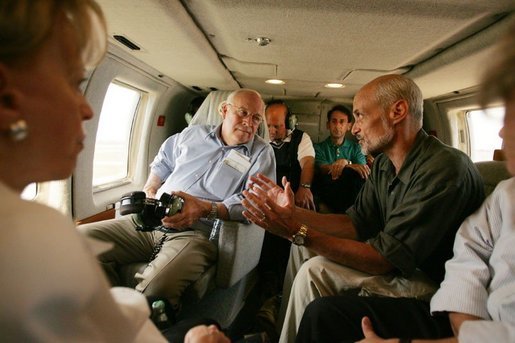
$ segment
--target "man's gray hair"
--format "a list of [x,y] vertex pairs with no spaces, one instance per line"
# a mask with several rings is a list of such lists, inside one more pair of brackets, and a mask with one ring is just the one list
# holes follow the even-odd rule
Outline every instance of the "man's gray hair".
[[250,89],[238,89],[229,94],[227,98],[226,102],[231,103],[233,102],[234,98],[243,93],[253,93],[257,95],[261,101],[263,110],[264,112],[265,104],[260,93],[254,90]]
[[376,100],[383,109],[387,108],[395,102],[402,99],[407,100],[409,107],[409,111],[417,123],[419,123],[422,127],[423,113],[423,97],[420,89],[413,80],[401,75],[390,75],[391,77],[378,83],[376,87]]

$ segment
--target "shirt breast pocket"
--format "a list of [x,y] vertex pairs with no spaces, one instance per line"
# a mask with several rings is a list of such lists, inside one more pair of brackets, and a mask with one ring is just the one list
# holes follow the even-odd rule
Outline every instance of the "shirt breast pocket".
[[210,177],[208,182],[209,186],[213,191],[213,194],[217,197],[221,199],[225,199],[236,193],[240,191],[239,187],[242,182],[242,178],[245,177],[243,173],[230,166],[223,162],[220,162],[218,166],[215,168],[215,172]]

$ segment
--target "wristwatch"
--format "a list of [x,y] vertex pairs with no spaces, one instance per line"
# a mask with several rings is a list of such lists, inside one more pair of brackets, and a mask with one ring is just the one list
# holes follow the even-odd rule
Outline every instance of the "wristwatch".
[[303,246],[305,245],[307,236],[308,228],[306,225],[302,224],[298,232],[292,235],[292,243],[299,246]]
[[300,186],[304,188],[309,189],[311,188],[311,184],[307,183],[301,183]]
[[207,217],[205,217],[209,220],[213,220],[217,219],[218,215],[218,208],[216,202],[211,202],[211,209]]

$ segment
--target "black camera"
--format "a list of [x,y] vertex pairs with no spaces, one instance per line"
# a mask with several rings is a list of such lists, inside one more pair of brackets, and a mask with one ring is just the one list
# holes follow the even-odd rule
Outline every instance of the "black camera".
[[122,215],[131,214],[137,214],[133,216],[133,220],[136,225],[136,230],[141,231],[151,231],[156,230],[167,231],[167,229],[162,226],[161,219],[167,216],[172,216],[181,211],[184,204],[184,199],[178,196],[165,193],[163,193],[159,200],[151,198],[147,198],[145,193],[141,191],[137,191],[123,195],[120,200],[120,212]]

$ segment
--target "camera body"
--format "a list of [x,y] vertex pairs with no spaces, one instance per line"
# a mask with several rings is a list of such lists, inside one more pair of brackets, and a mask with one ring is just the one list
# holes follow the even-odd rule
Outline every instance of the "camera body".
[[120,214],[124,215],[129,214],[137,214],[133,218],[134,223],[136,224],[136,230],[141,231],[147,231],[160,230],[162,226],[161,219],[167,216],[172,216],[181,211],[184,204],[184,199],[178,196],[165,193],[163,193],[159,200],[151,198],[147,198],[145,193],[141,191],[128,193],[123,195],[120,200]]

